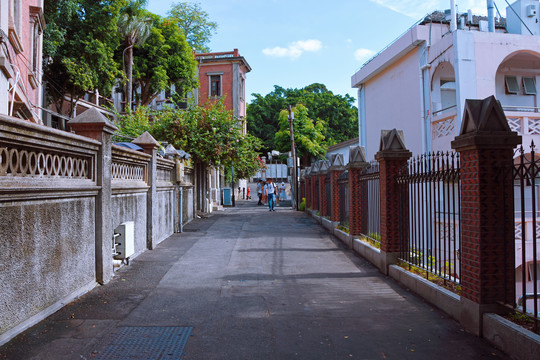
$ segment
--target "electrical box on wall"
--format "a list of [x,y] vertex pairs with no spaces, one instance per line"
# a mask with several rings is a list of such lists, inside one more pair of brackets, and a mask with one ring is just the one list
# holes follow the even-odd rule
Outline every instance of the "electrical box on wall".
[[127,259],[134,254],[134,221],[129,221],[121,224],[115,229],[115,233],[119,235],[115,237],[116,252],[115,259],[120,260]]
[[533,35],[540,35],[540,23],[539,18],[540,2],[537,0],[518,0],[506,8],[507,31],[512,34]]

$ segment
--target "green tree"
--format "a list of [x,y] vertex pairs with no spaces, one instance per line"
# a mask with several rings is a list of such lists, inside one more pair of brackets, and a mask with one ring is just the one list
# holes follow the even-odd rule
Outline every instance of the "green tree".
[[[246,178],[255,174],[262,167],[258,155],[261,144],[260,140],[249,134],[245,135],[231,111],[227,110],[222,99],[216,102],[210,102],[201,107],[191,106],[188,110],[168,109],[161,111],[150,111],[147,107],[141,106],[134,111],[119,116],[117,123],[120,133],[124,135],[129,139],[136,137],[145,131],[149,131],[156,139],[170,143],[177,149],[182,149],[188,151],[195,161],[206,166],[224,166],[228,168],[234,168],[236,178]],[[154,118],[152,122],[147,121],[150,117]]]
[[122,13],[118,20],[118,30],[124,40],[124,49],[122,59],[124,71],[127,80],[125,93],[126,97],[126,109],[132,109],[133,81],[132,75],[133,71],[133,47],[137,44],[143,44],[150,34],[151,24],[151,19],[147,17],[143,10],[147,3],[147,0],[130,0],[128,4],[122,9]]
[[[293,108],[294,115],[293,127],[294,125],[294,136],[295,144],[298,150],[298,157],[304,158],[304,163],[308,163],[310,157],[319,158],[323,158],[328,146],[324,142],[325,138],[323,134],[325,127],[324,121],[320,120],[316,122],[309,118],[308,110],[303,104],[299,104]],[[275,133],[275,143],[277,150],[284,152],[291,150],[290,133],[290,127],[288,117],[288,110],[282,110],[279,114],[279,131]]]
[[153,112],[148,107],[143,106],[135,108],[136,109],[125,114],[116,113],[118,119],[121,119],[115,124],[118,128],[118,133],[122,135],[115,135],[115,141],[129,141],[132,139],[136,138],[147,131],[150,132],[152,127],[149,119],[154,116]]
[[169,19],[175,23],[183,32],[187,41],[193,49],[201,53],[209,52],[210,50],[207,45],[210,41],[211,36],[216,32],[217,26],[216,22],[209,21],[207,13],[201,9],[200,4],[196,3],[180,2],[182,3],[174,4],[169,12]]
[[[126,4],[126,0],[110,0],[106,1],[84,0],[49,0],[45,7],[45,18],[48,25],[45,30],[44,39],[44,65],[43,69],[48,100],[54,104],[57,112],[69,115],[73,114],[76,102],[87,92],[97,90],[104,95],[110,95],[114,82],[119,77],[120,72],[114,58],[114,52],[120,43],[117,34],[117,24],[120,11]],[[66,99],[70,99],[69,106],[65,106]]]
[[160,92],[169,88],[174,85],[176,91],[181,97],[185,97],[187,93],[198,86],[197,67],[192,51],[178,27],[167,18],[163,18],[155,14],[147,13],[147,17],[152,19],[152,26],[150,34],[144,44],[134,46],[134,80],[141,92],[137,94],[137,103],[141,105],[148,105]]
[[323,131],[326,145],[332,145],[358,136],[358,120],[357,109],[354,105],[354,98],[348,95],[335,95],[322,84],[315,83],[300,89],[286,89],[279,86],[274,86],[274,90],[267,95],[253,94],[255,98],[248,106],[247,115],[248,131],[263,141],[264,153],[276,148],[274,135],[279,129],[279,115],[282,110],[287,108],[289,104],[302,104],[307,107],[309,117],[316,122],[323,121],[326,125]]

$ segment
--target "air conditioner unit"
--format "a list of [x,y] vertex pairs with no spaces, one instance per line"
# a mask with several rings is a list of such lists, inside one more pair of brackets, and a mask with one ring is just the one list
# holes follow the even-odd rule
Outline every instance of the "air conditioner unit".
[[129,221],[121,224],[114,230],[116,235],[117,234],[119,235],[115,237],[115,243],[116,253],[114,258],[118,260],[122,260],[127,259],[134,254],[134,221]]

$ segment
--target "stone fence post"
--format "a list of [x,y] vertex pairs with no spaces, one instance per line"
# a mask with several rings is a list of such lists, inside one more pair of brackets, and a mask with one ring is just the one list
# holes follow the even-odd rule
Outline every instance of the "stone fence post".
[[147,248],[150,250],[154,249],[156,245],[155,230],[158,225],[157,217],[158,212],[157,189],[157,148],[159,144],[147,131],[134,140],[133,139],[132,143],[142,147],[144,152],[152,156],[147,169],[147,183],[149,187],[147,195]]
[[466,100],[464,114],[460,134],[452,143],[452,148],[460,153],[461,169],[461,220],[462,234],[461,257],[461,281],[462,289],[461,324],[468,330],[478,335],[482,335],[482,315],[486,312],[498,312],[500,303],[511,304],[515,303],[515,290],[514,273],[515,269],[514,246],[513,180],[512,176],[513,150],[521,141],[521,137],[511,131],[502,108],[492,95],[484,100]]
[[329,172],[330,163],[327,159],[320,162],[319,179],[319,183],[320,205],[320,215],[324,217],[329,215],[327,209],[327,199],[326,182],[326,178]]
[[368,215],[362,213],[366,209],[362,209],[362,190],[360,180],[360,176],[365,168],[369,165],[365,160],[365,148],[358,146],[351,146],[349,149],[349,162],[347,166],[349,182],[349,231],[350,235],[359,235],[361,234],[363,218]]
[[111,212],[112,192],[112,178],[111,174],[112,162],[112,137],[114,132],[118,130],[106,117],[95,108],[91,108],[69,122],[69,126],[74,130],[76,134],[88,137],[102,142],[97,156],[96,173],[96,182],[100,189],[96,198],[95,217],[95,253],[96,281],[101,284],[105,284],[111,280],[113,275],[113,266],[112,241],[114,229],[113,228]]
[[331,204],[330,217],[332,222],[339,222],[342,216],[341,211],[341,202],[345,199],[341,199],[341,195],[338,182],[341,175],[345,170],[344,162],[342,154],[336,154],[332,156],[331,163],[329,168],[331,185],[330,188],[331,194],[330,196],[331,200]]
[[[396,178],[399,174],[399,172],[407,163],[412,154],[405,146],[403,131],[394,129],[392,130],[382,130],[379,152],[376,153],[375,158],[379,163],[380,179],[380,208],[381,236],[381,255],[383,263],[382,267],[386,274],[388,273],[388,266],[396,263],[400,252],[400,219],[408,215],[399,212],[401,208],[409,209],[408,204],[400,204],[399,189]],[[408,224],[408,220],[402,222]]]

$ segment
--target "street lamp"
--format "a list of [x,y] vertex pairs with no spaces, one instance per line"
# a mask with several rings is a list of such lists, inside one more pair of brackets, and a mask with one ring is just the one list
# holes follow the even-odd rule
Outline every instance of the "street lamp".
[[296,153],[294,137],[294,126],[293,128],[294,113],[292,110],[292,105],[288,105],[288,110],[289,114],[288,117],[290,128],[291,152],[293,163],[292,174],[291,178],[292,178],[293,195],[293,208],[298,209],[298,201],[297,170],[297,166]]

